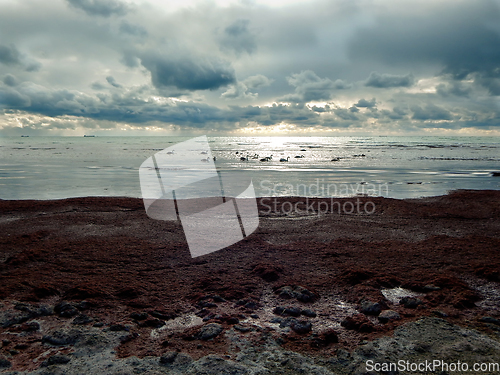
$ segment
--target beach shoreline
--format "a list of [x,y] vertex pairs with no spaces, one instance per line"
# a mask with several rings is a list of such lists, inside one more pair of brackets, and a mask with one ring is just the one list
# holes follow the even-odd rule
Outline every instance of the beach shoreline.
[[[271,340],[279,349],[310,358],[338,358],[347,353],[352,357],[363,345],[390,337],[424,319],[429,324],[447,324],[477,331],[491,339],[500,340],[496,322],[500,319],[499,303],[500,287],[500,190],[459,190],[443,196],[404,200],[376,197],[335,198],[341,205],[359,199],[364,203],[371,201],[376,209],[369,212],[311,212],[304,201],[332,203],[331,199],[296,197],[269,198],[282,208],[285,202],[298,210],[267,209],[268,202],[257,199],[260,223],[258,229],[243,240],[222,250],[197,258],[191,258],[180,222],[151,220],[147,216],[141,199],[117,197],[90,197],[45,201],[22,200],[16,201],[0,200],[0,244],[0,337],[3,341],[0,354],[10,365],[6,371],[35,371],[53,355],[68,356],[67,372],[76,361],[79,340],[60,343],[49,338],[76,328],[107,336],[115,359],[139,358],[139,362],[177,353],[171,363],[181,354],[192,358],[186,366],[196,366],[212,354],[238,365],[238,354],[248,349],[264,350]],[[343,373],[355,373],[346,363],[345,369],[337,363],[333,368]]]

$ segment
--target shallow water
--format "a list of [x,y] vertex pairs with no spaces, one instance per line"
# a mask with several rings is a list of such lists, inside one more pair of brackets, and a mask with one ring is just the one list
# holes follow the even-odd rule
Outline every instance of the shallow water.
[[[216,158],[216,166],[221,173],[229,173],[241,179],[252,179],[257,196],[351,196],[363,194],[400,198],[440,195],[456,189],[500,189],[500,177],[492,177],[491,172],[500,170],[500,139],[491,137],[209,137],[212,153]],[[118,196],[141,197],[138,169],[142,162],[155,153],[191,137],[1,137],[0,142],[0,199],[53,199],[82,196]],[[258,159],[273,155],[271,160],[262,162]],[[248,162],[239,160],[249,155]],[[288,158],[287,162],[279,161]]]

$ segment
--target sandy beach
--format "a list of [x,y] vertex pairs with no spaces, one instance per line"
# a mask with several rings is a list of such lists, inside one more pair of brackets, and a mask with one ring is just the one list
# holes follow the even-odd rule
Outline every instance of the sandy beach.
[[[432,360],[483,362],[500,361],[500,191],[463,191],[437,197],[401,200],[359,196],[363,204],[370,200],[375,208],[372,213],[289,213],[267,209],[268,201],[259,200],[260,223],[257,230],[241,242],[202,257],[192,259],[179,221],[159,221],[148,218],[140,198],[78,198],[48,201],[0,201],[0,369],[1,373],[72,374],[82,373],[269,374],[353,374],[370,373],[365,361]],[[305,198],[277,198],[277,208],[285,202],[305,202]],[[332,201],[318,198],[309,200],[318,203]],[[342,203],[354,198],[337,199]]]

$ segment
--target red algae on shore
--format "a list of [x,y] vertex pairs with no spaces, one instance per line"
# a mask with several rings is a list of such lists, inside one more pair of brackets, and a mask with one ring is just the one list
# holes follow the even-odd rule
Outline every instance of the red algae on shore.
[[[78,198],[55,201],[0,201],[2,216],[0,222],[0,339],[9,342],[0,348],[0,354],[8,358],[14,369],[27,370],[38,367],[38,359],[47,349],[44,337],[58,326],[93,326],[97,329],[123,331],[116,349],[117,356],[158,356],[171,351],[187,352],[194,360],[211,353],[226,355],[231,348],[230,332],[240,335],[257,348],[264,338],[272,335],[283,348],[318,355],[332,355],[342,349],[353,350],[363,341],[390,334],[397,327],[425,316],[437,316],[456,324],[466,324],[488,333],[494,327],[480,318],[500,319],[498,307],[488,302],[499,288],[500,251],[500,191],[458,191],[442,197],[406,200],[370,198],[377,209],[371,214],[310,214],[297,221],[279,212],[261,212],[259,229],[245,239],[223,250],[194,259],[190,257],[180,223],[156,221],[148,218],[139,199],[119,198]],[[380,311],[393,311],[384,315],[395,319],[378,319]],[[293,203],[303,198],[278,198]]]

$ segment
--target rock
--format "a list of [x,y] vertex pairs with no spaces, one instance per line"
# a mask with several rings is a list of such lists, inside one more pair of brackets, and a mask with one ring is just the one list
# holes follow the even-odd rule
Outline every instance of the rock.
[[95,327],[99,328],[104,326],[104,323],[100,322],[98,322],[94,324],[93,327]]
[[60,331],[55,331],[51,334],[46,335],[42,337],[42,343],[47,343],[56,346],[60,346],[73,345],[81,339],[82,335],[80,331],[76,330],[72,330],[68,332],[63,330],[58,330]]
[[29,346],[29,345],[25,343],[20,343],[22,344],[18,344],[14,346],[14,349],[20,350],[24,350],[30,347]]
[[438,291],[442,289],[441,288],[432,284],[428,284],[423,287],[423,291],[426,292]]
[[24,323],[20,326],[20,330],[26,332],[34,332],[40,330],[40,324],[36,322],[30,322],[28,323]]
[[384,310],[379,314],[378,318],[380,322],[385,323],[392,320],[397,320],[401,319],[400,314],[393,310]]
[[55,355],[42,362],[41,366],[44,367],[46,367],[52,365],[65,364],[69,363],[71,359],[69,356],[60,354],[56,354],[58,355]]
[[72,324],[77,325],[82,325],[87,324],[93,322],[93,319],[90,317],[84,314],[81,314],[79,315],[73,319]]
[[148,317],[148,313],[144,312],[140,313],[135,312],[131,314],[130,313],[130,318],[131,318],[138,321],[146,320]]
[[365,315],[361,314],[357,314],[352,316],[347,317],[341,322],[341,326],[349,330],[355,330],[359,332],[369,332],[373,331],[374,327],[372,323],[367,319]]
[[286,308],[282,306],[278,306],[273,309],[273,313],[277,315],[283,315],[284,312]]
[[493,324],[498,325],[500,326],[500,320],[497,319],[489,316],[485,316],[481,318],[480,319],[481,322]]
[[290,299],[294,298],[301,302],[314,302],[318,297],[318,295],[311,291],[301,286],[293,285],[289,286],[284,286],[280,288],[276,291],[279,297],[283,298]]
[[413,297],[404,297],[400,299],[399,304],[403,305],[406,308],[414,309],[416,308],[423,303],[420,299]]
[[165,322],[161,320],[157,319],[147,319],[147,320],[140,323],[140,326],[143,327],[159,328],[165,325]]
[[255,330],[251,327],[245,327],[239,324],[235,324],[237,325],[234,325],[234,329],[239,331],[243,333],[249,332]]
[[139,334],[135,332],[120,337],[119,339],[122,344],[125,343],[129,342],[139,337]]
[[114,324],[109,327],[109,330],[114,332],[121,331],[128,331],[128,328],[121,324]]
[[2,345],[3,347],[7,346],[12,342],[8,339],[3,339],[2,341]]
[[218,305],[212,302],[206,301],[200,301],[197,306],[201,308],[216,308],[217,306]]
[[361,313],[365,314],[366,315],[372,315],[376,316],[380,314],[382,310],[382,307],[380,303],[365,300],[361,303],[361,307],[360,309]]
[[446,313],[439,310],[433,310],[432,313],[436,316],[442,318],[448,317],[448,313],[447,315]]
[[218,295],[213,295],[215,296],[212,296],[213,301],[217,303],[226,302],[226,300],[222,297]]
[[279,326],[281,328],[285,328],[289,327],[297,321],[297,319],[290,317],[284,319],[283,320],[282,318]]
[[336,332],[332,329],[327,329],[329,330],[324,331],[319,334],[315,335],[311,343],[311,346],[317,348],[321,347],[325,347],[333,343],[338,343],[338,336]]
[[149,313],[152,317],[163,320],[170,320],[175,318],[176,316],[176,315],[171,313],[155,310],[154,311],[150,311]]
[[251,301],[247,302],[244,306],[245,308],[250,310],[254,310],[258,307],[257,303],[253,301]]
[[165,365],[167,364],[171,364],[174,362],[178,355],[178,352],[172,351],[171,351],[164,354],[160,357],[160,363]]
[[239,323],[239,319],[236,317],[230,317],[226,319],[227,324],[232,325]]
[[74,306],[65,301],[62,301],[55,306],[54,311],[61,317],[69,318],[79,314],[79,313],[78,309]]
[[313,311],[309,309],[305,309],[301,311],[301,315],[305,315],[304,316],[313,318],[317,317],[317,316],[316,312]]
[[10,361],[9,361],[4,357],[0,355],[0,368],[7,368],[11,367],[11,365]]
[[282,316],[290,316],[297,317],[301,315],[301,311],[300,308],[294,307],[289,307],[277,306],[273,311],[274,314]]
[[198,333],[197,337],[202,340],[208,340],[212,339],[216,337],[221,333],[222,333],[223,329],[222,325],[221,325],[217,323],[210,323],[202,327]]
[[0,325],[4,328],[8,328],[14,325],[19,324],[38,317],[52,315],[53,313],[52,309],[48,307],[43,305],[39,307],[33,306],[29,304],[21,303],[15,304],[15,310],[20,312],[4,311],[0,311]]
[[295,307],[288,307],[284,310],[283,315],[286,316],[291,316],[296,317],[300,316],[301,312],[301,311],[299,308]]
[[310,322],[302,320],[298,321],[296,321],[291,324],[291,329],[295,332],[299,334],[305,334],[310,332],[312,328],[312,324]]

